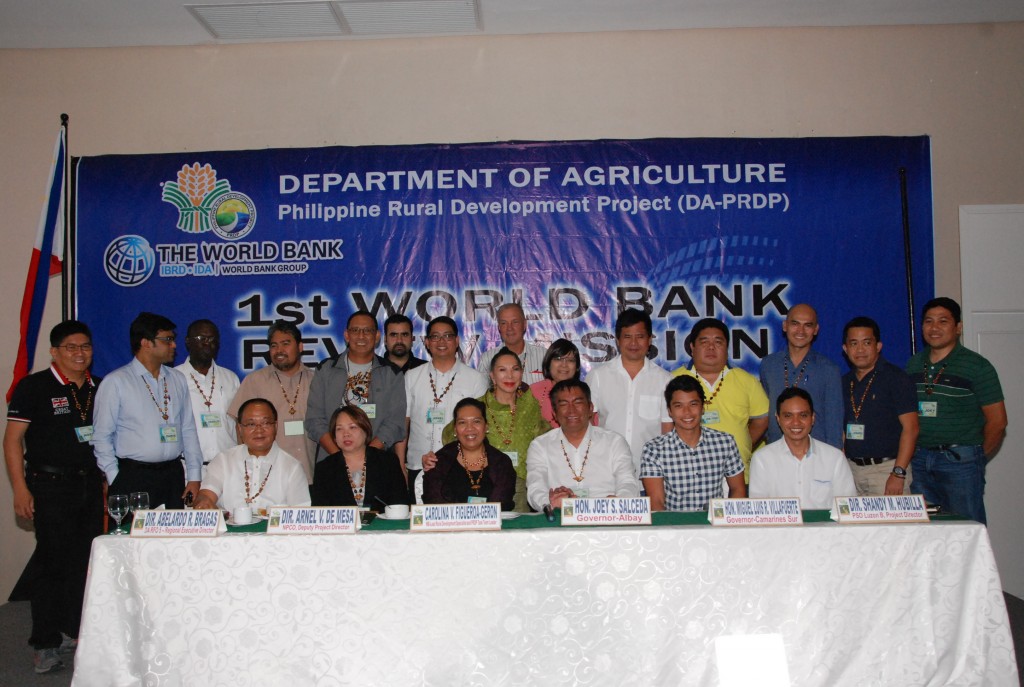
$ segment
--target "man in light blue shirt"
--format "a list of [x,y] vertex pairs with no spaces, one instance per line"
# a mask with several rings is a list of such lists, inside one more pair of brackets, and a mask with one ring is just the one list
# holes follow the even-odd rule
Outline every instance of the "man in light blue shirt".
[[[135,359],[108,375],[109,386],[105,391],[98,389],[95,402],[93,448],[99,468],[104,472],[109,486],[108,494],[128,494],[132,492],[148,492],[153,507],[164,504],[169,508],[182,508],[186,495],[196,496],[200,487],[202,455],[192,411],[187,381],[182,373],[171,368],[176,352],[175,323],[160,315],[143,312],[130,325],[130,339]],[[183,474],[180,458],[184,458],[185,469]]]

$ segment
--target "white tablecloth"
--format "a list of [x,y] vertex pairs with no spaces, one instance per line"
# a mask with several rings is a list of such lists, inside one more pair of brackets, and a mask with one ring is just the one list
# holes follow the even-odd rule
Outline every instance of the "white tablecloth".
[[337,537],[237,535],[198,540],[145,540],[108,536],[95,540],[73,683],[76,687],[130,685],[289,685],[719,685],[714,639],[729,635],[781,634],[793,686],[1017,685],[1017,669],[999,580],[985,528],[974,523],[950,522],[925,525],[808,525],[798,528],[717,529],[698,527],[515,530],[487,533],[364,533]]

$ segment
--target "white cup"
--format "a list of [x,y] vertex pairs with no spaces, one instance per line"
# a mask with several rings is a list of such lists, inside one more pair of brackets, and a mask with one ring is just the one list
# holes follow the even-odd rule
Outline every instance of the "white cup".
[[397,505],[390,505],[386,506],[384,516],[389,519],[407,519],[409,516],[410,510],[408,505],[399,504]]
[[243,525],[250,524],[253,520],[253,512],[251,506],[247,505],[242,505],[237,507],[236,507],[232,514],[233,523],[237,525]]

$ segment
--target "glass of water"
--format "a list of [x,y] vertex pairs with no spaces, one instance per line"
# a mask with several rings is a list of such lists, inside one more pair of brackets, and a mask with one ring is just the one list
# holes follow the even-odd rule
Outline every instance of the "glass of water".
[[109,496],[107,501],[108,511],[110,515],[116,522],[117,526],[114,533],[116,535],[122,535],[126,534],[120,528],[121,521],[128,511],[129,507],[129,499],[128,495],[122,494],[114,494]]
[[149,496],[148,492],[132,492],[129,497],[129,504],[130,508],[133,513],[142,510],[148,510],[150,506],[149,501]]

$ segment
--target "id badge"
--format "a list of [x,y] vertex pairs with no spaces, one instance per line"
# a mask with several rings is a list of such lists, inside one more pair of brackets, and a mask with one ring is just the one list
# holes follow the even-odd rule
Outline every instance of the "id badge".
[[202,428],[220,428],[223,426],[221,414],[219,413],[201,413],[201,424]]
[[865,425],[861,424],[848,423],[846,431],[846,438],[850,440],[864,440],[865,436]]
[[519,463],[518,455],[518,451],[503,451],[510,459],[512,463],[513,467],[517,467]]
[[708,411],[705,411],[702,416],[702,424],[708,425],[709,424],[718,424],[720,421],[720,416],[718,410],[712,410]]
[[94,428],[92,424],[87,426],[77,427],[75,429],[76,436],[79,443],[86,443],[92,440],[94,432]]
[[922,417],[933,418],[937,417],[937,402],[933,401],[922,401],[918,403],[919,411],[919,416]]
[[298,420],[285,421],[285,436],[299,436],[304,434],[304,425],[303,420]]
[[442,408],[432,408],[427,410],[427,424],[442,425],[446,424],[445,419],[445,410]]
[[360,407],[366,414],[368,418],[372,420],[376,418],[376,403],[368,403],[360,406]]
[[159,427],[160,439],[161,443],[178,443],[178,430],[177,425],[164,425]]
[[467,503],[472,504],[483,504],[488,502],[487,497],[477,496],[469,496],[467,502]]

